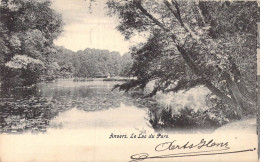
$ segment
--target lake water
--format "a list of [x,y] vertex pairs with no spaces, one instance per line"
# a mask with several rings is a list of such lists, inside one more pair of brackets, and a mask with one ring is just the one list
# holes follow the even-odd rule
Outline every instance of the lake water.
[[148,120],[148,110],[145,106],[138,102],[130,96],[116,90],[111,91],[114,85],[121,82],[105,82],[101,81],[81,82],[74,82],[71,80],[61,80],[53,83],[42,83],[31,89],[17,89],[10,93],[5,93],[1,92],[0,101],[0,123],[1,121],[0,132],[3,133],[13,134],[20,133],[35,133],[48,132],[61,129],[112,129],[116,128],[144,130],[151,129]]

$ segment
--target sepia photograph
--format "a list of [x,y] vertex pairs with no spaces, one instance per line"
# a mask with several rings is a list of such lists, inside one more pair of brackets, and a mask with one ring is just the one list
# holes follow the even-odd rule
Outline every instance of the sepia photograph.
[[259,1],[242,1],[156,0],[0,0],[0,162],[94,162],[98,161],[133,162],[145,161],[149,162],[180,161],[258,161],[258,146],[257,117],[259,102],[259,90],[257,93],[257,80],[260,76],[260,56],[260,28]]

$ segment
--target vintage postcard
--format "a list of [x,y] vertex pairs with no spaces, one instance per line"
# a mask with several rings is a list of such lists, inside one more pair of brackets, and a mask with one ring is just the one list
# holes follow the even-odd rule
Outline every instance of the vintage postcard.
[[259,5],[257,1],[188,1],[170,0],[0,0],[0,162],[7,162],[160,162],[177,161],[254,162],[258,161],[257,106],[259,95],[257,97],[257,80],[260,76],[259,64],[260,47]]

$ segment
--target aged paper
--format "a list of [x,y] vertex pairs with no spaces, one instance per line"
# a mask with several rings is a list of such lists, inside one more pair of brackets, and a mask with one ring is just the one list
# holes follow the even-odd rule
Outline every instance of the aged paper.
[[149,162],[184,161],[202,161],[231,162],[258,161],[258,144],[256,100],[260,97],[255,95],[256,79],[260,75],[259,62],[259,40],[258,2],[200,1],[157,1],[135,0],[131,1],[101,0],[96,1],[74,0],[1,0],[0,23],[0,62],[0,162],[98,162],[145,161]]

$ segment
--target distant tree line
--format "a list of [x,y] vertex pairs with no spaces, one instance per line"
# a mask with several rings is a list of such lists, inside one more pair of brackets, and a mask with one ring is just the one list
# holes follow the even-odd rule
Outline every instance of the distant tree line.
[[110,76],[112,77],[117,76],[128,77],[130,74],[130,70],[132,63],[131,54],[125,54],[122,56],[117,52],[111,52],[107,50],[92,49],[88,48],[82,51],[74,52],[63,47],[56,47],[57,51],[58,52],[54,55],[54,59],[57,63],[59,67],[56,72],[57,77],[87,77],[91,78],[99,76]]

